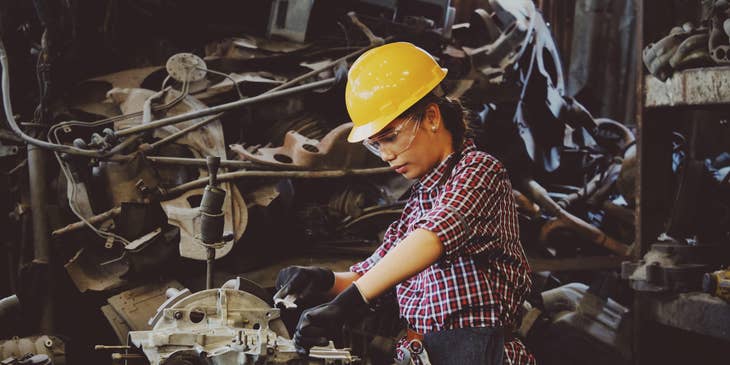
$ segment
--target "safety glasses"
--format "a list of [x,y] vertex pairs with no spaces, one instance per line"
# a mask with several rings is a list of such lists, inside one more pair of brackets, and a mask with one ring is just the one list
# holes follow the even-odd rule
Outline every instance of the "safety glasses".
[[411,146],[420,125],[421,118],[408,118],[396,126],[382,131],[375,136],[364,140],[363,143],[367,149],[377,156],[381,158],[383,153],[387,153],[397,155],[407,150]]

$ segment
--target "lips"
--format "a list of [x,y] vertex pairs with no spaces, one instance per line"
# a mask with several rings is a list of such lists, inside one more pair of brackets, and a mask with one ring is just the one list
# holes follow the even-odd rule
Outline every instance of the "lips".
[[408,164],[402,164],[404,165],[395,166],[394,169],[396,173],[402,174],[406,172],[407,168],[406,165]]

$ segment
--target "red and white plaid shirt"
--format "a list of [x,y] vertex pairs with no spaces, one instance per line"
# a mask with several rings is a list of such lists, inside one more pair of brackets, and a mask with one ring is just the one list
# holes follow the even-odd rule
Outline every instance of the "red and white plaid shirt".
[[[435,233],[445,247],[445,252],[441,259],[418,274],[395,286],[401,317],[406,319],[411,329],[421,333],[467,327],[506,327],[514,325],[518,308],[524,300],[530,289],[529,267],[519,240],[518,219],[511,186],[505,169],[500,162],[487,153],[477,150],[472,141],[466,140],[461,154],[453,154],[417,182],[399,220],[391,224],[385,234],[382,245],[367,259],[351,267],[350,271],[362,274],[368,271],[390,250],[415,229],[421,228]],[[458,156],[462,157],[457,161],[451,161]]]

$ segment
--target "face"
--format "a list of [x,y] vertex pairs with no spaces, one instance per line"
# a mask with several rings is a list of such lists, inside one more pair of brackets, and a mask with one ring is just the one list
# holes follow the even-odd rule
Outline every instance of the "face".
[[422,118],[403,118],[394,120],[380,132],[374,136],[364,141],[366,147],[394,168],[396,172],[409,179],[416,179],[425,175],[452,152],[453,148],[449,131],[444,128],[438,108],[435,104],[431,104],[426,108]]

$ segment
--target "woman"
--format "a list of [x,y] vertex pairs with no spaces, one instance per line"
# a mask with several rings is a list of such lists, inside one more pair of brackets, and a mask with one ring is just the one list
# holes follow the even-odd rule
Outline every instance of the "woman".
[[385,45],[366,52],[350,68],[346,90],[346,104],[354,126],[348,138],[349,142],[360,142],[406,178],[417,180],[400,219],[389,226],[381,246],[368,259],[351,267],[349,272],[333,273],[325,268],[291,267],[282,270],[277,280],[277,299],[293,293],[306,302],[308,297],[325,292],[334,297],[331,301],[303,312],[294,335],[295,344],[305,351],[315,345],[326,345],[330,336],[341,331],[342,323],[362,317],[368,310],[370,302],[395,286],[401,315],[409,324],[408,340],[422,340],[432,364],[501,364],[504,350],[504,330],[515,325],[517,309],[522,303],[530,288],[529,268],[519,241],[518,221],[507,172],[495,158],[476,149],[472,141],[464,138],[465,130],[461,106],[437,94],[438,88],[446,73],[429,54],[409,43],[400,42]]

